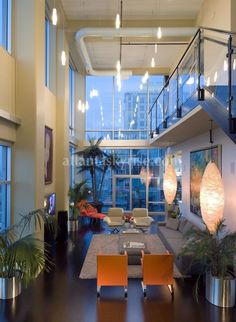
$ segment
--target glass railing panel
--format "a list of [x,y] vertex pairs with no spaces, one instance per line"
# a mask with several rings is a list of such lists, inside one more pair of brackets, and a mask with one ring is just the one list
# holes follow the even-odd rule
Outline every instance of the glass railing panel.
[[228,50],[227,45],[228,37],[222,36],[223,37],[216,40],[226,44],[224,45],[208,39],[216,39],[212,37],[212,32],[210,35],[205,32],[204,47],[204,73],[205,87],[227,108],[228,102],[227,104],[228,98],[228,65],[227,54]]
[[163,93],[163,115],[164,121],[169,115],[169,85],[167,85],[164,90]]
[[156,107],[157,103],[156,102],[153,106],[151,116],[151,125],[152,131],[156,132],[155,131],[156,129],[156,123],[157,111]]
[[175,72],[171,78],[169,82],[169,106],[168,111],[169,115],[176,113],[177,105],[177,72]]
[[164,92],[162,92],[159,97],[157,101],[157,127],[159,127],[162,123],[164,119],[163,109],[164,107],[163,102],[164,104]]
[[183,60],[179,66],[178,70],[179,76],[178,84],[179,88],[179,104],[180,106],[186,102],[195,92],[197,88],[198,76],[198,54],[197,41],[195,41],[190,48],[188,53]]

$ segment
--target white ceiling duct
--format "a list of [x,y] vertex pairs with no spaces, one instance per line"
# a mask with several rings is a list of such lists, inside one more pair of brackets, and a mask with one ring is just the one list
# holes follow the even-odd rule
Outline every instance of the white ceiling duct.
[[[114,28],[101,28],[82,28],[77,32],[75,37],[77,45],[78,50],[83,62],[87,73],[91,75],[100,76],[115,76],[117,73],[116,69],[112,70],[94,70],[91,63],[85,43],[84,39],[88,37],[100,37],[104,39],[108,39],[124,37],[145,38],[156,38],[157,28],[122,28],[118,29]],[[192,37],[195,33],[197,29],[190,27],[162,27],[162,37]],[[122,77],[126,77],[132,75],[132,70],[121,70]]]

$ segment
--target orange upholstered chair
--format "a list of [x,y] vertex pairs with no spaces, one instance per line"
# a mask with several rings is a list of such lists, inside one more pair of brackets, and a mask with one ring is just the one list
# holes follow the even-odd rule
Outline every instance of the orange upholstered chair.
[[124,287],[125,297],[127,297],[128,275],[128,261],[127,254],[125,251],[125,254],[119,255],[98,254],[97,257],[97,296],[99,297],[100,296],[100,292],[101,286],[122,286]]
[[146,298],[146,291],[148,285],[167,285],[173,297],[174,292],[173,283],[174,285],[173,272],[174,259],[173,255],[168,253],[164,254],[145,254],[142,250],[142,257],[141,261],[142,265],[143,277],[142,286],[144,295]]

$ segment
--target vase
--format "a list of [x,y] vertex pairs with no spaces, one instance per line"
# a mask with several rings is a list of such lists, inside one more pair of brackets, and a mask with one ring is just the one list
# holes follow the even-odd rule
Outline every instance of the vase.
[[227,277],[225,278],[219,278],[211,275],[211,273],[207,273],[206,276],[206,286],[205,295],[207,300],[211,303],[217,306],[222,307],[233,307],[235,304],[235,276],[229,273]]

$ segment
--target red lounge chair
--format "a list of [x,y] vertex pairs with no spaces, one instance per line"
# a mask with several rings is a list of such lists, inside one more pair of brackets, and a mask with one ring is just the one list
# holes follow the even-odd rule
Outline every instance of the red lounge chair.
[[107,216],[101,213],[98,213],[97,209],[91,205],[85,200],[83,200],[78,203],[78,208],[82,217],[86,217],[91,218],[91,219],[96,221],[97,220],[102,220]]

